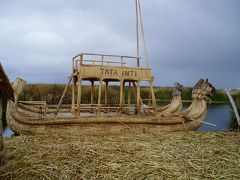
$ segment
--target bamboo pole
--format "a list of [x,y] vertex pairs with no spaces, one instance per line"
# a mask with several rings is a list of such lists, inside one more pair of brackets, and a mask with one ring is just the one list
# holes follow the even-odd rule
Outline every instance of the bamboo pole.
[[62,105],[62,101],[66,94],[68,87],[70,84],[72,80],[72,76],[70,77],[69,78],[68,84],[65,86],[65,88],[61,97],[58,105],[55,113],[55,115],[56,117],[58,113],[61,105]]
[[101,99],[101,90],[102,84],[102,80],[100,80],[99,84],[100,82],[99,86],[98,99],[98,109],[97,114],[100,115]]
[[79,117],[80,113],[81,99],[81,91],[82,79],[80,78],[78,78],[78,87],[77,102],[77,114]]
[[238,123],[238,127],[240,127],[240,119],[238,110],[236,105],[229,91],[230,90],[225,89],[226,92],[232,106],[236,117]]

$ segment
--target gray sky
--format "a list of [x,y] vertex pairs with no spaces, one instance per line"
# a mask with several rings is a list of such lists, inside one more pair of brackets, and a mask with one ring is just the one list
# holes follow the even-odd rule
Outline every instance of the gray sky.
[[[16,77],[21,77],[32,83],[65,83],[71,71],[71,58],[80,52],[104,53],[130,55],[136,55],[135,32],[135,0],[33,0],[0,0],[0,60],[12,82]],[[150,59],[150,63],[155,79],[155,85],[162,86],[170,86],[177,80],[185,86],[193,86],[198,79],[208,77],[210,82],[218,88],[236,88],[240,86],[240,0],[142,0],[142,8],[144,28]]]

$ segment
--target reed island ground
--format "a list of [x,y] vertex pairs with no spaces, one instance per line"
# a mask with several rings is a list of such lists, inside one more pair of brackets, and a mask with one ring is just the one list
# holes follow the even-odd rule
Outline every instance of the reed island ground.
[[0,168],[0,179],[238,179],[240,166],[240,136],[239,132],[223,132],[219,133],[190,131],[191,132],[163,132],[143,133],[126,132],[116,135],[84,135],[78,136],[56,135],[15,136],[15,137],[5,138],[5,162]]

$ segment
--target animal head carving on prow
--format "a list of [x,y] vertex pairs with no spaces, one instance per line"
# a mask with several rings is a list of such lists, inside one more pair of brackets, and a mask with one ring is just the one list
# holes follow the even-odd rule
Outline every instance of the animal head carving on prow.
[[201,79],[196,83],[196,84],[193,89],[192,94],[192,98],[195,98],[205,100],[209,100],[209,96],[212,95],[215,90],[215,89],[212,84],[208,82],[208,79],[205,80]]
[[177,82],[175,82],[173,88],[173,95],[181,95],[182,90],[183,86],[183,85]]

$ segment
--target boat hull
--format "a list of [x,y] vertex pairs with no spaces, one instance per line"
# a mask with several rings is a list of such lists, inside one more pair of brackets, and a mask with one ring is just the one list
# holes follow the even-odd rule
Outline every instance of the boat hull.
[[38,121],[36,117],[24,116],[23,112],[19,113],[18,108],[15,108],[15,104],[9,101],[7,113],[7,118],[10,129],[17,134],[46,134],[50,133],[71,134],[79,135],[84,134],[114,134],[121,133],[125,131],[129,131],[143,133],[151,132],[156,130],[163,131],[185,131],[194,130],[200,127],[205,116],[204,112],[199,118],[198,116],[198,121],[187,121],[187,119],[176,115],[176,114],[165,116],[164,114],[160,115],[144,116],[135,115],[131,116],[120,115],[112,116],[80,116],[65,118],[61,117],[53,118],[46,118]]

